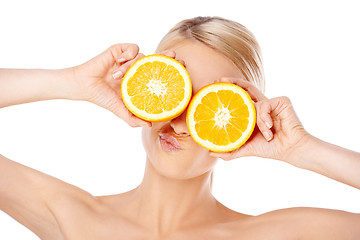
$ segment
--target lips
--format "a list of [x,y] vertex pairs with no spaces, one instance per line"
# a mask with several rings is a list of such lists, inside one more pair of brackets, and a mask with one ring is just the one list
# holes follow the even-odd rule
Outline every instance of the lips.
[[182,148],[177,139],[173,136],[167,133],[160,133],[159,135],[161,139],[172,145],[174,148],[178,149],[182,149]]

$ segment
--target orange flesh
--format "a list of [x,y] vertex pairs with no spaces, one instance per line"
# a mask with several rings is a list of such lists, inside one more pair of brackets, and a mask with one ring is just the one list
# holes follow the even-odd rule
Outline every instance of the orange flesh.
[[[242,135],[242,134],[247,128],[249,121],[249,111],[240,94],[234,92],[230,90],[220,90],[217,92],[211,92],[205,95],[197,106],[194,113],[195,128],[198,135],[201,139],[209,141],[217,145],[227,145],[236,142]],[[223,122],[224,126],[216,124],[217,117],[221,111],[225,112],[222,114],[224,121]]]
[[148,62],[139,67],[134,75],[128,80],[127,85],[128,95],[130,96],[130,100],[137,108],[145,111],[150,114],[158,114],[165,111],[169,111],[177,107],[185,97],[185,84],[183,78],[175,67],[159,61],[155,61],[153,62]]

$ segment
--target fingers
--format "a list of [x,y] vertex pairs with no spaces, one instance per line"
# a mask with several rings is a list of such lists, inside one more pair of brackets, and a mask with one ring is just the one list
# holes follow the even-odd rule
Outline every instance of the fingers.
[[113,45],[108,49],[112,55],[116,63],[121,63],[132,60],[133,59],[138,55],[139,49],[138,45],[129,43],[120,43],[122,44],[117,44]]
[[181,63],[184,67],[186,67],[185,64],[184,60],[177,59],[176,56],[176,52],[173,50],[167,50],[163,51],[158,54],[163,55],[164,55],[172,58],[176,60]]
[[129,43],[124,43],[122,44],[116,44],[111,46],[108,50],[112,56],[113,58],[113,62],[114,62],[120,65],[120,67],[116,69],[112,72],[112,75],[114,79],[121,79],[133,62],[140,58],[144,56],[143,54],[139,54],[139,49],[138,45]]
[[121,79],[133,63],[137,61],[139,59],[145,56],[143,55],[145,54],[139,53],[135,58],[122,64],[119,68],[114,71],[112,75],[115,80],[117,80]]
[[213,157],[220,158],[225,161],[229,161],[234,159],[235,158],[236,158],[233,153],[234,152],[226,152],[222,153],[214,152],[210,151],[209,155]]
[[[122,78],[126,72],[134,62],[143,57],[144,57],[144,54],[140,53],[138,53],[139,49],[137,45],[133,44],[118,44],[111,47],[110,46],[110,51],[111,51],[114,58],[119,65],[120,63],[120,67],[113,71],[112,75],[115,80],[118,80]],[[175,59],[176,56],[176,55],[175,51],[171,50],[167,50],[160,53],[159,54],[167,56]],[[176,59],[178,61],[184,66],[185,66],[185,61]],[[118,51],[125,51],[119,55]]]
[[273,124],[271,116],[271,107],[270,103],[265,101],[263,101],[255,103],[255,106],[257,114],[257,125],[264,138],[268,141],[269,141],[273,138],[273,134],[271,130],[271,128]]
[[184,60],[178,60],[177,58],[178,63],[179,61],[181,65],[182,64],[185,68],[186,66]]
[[90,102],[92,102],[110,111],[122,119],[129,125],[132,127],[151,127],[152,123],[141,119],[135,116],[127,109],[120,96],[117,95],[114,90],[109,87],[104,86],[100,88],[96,91],[94,93],[90,100]]
[[133,127],[151,127],[151,122],[148,122],[141,119],[132,114],[126,107],[124,103],[118,98],[113,97],[104,107],[109,110],[122,119],[130,126]]
[[209,155],[213,157],[220,158],[225,161],[229,161],[237,158],[249,156],[252,156],[252,154],[246,146],[247,143],[245,143],[245,144],[234,150],[230,152],[217,152],[209,151]]
[[218,82],[226,82],[235,84],[239,86],[245,90],[250,96],[254,102],[256,102],[269,99],[263,94],[263,93],[250,82],[244,79],[238,78],[226,77],[224,77],[219,80],[215,81]]
[[174,50],[167,50],[163,51],[158,54],[163,55],[173,58],[177,57],[176,56],[176,54]]
[[270,129],[274,126],[273,125],[272,115],[277,116],[281,119],[288,117],[281,113],[291,105],[291,101],[288,97],[282,96],[284,97],[279,97],[268,100],[266,100],[255,103],[255,105],[257,112],[257,125],[265,139],[269,142],[273,137],[273,133]]

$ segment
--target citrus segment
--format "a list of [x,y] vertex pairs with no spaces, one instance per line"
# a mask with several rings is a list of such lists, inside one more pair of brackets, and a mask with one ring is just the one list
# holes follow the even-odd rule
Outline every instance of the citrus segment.
[[228,131],[227,132],[229,136],[230,142],[233,143],[237,141],[242,135],[242,133],[241,129],[240,129],[236,127],[230,123],[226,127]]
[[201,102],[212,110],[215,111],[219,108],[219,100],[216,93],[212,92],[209,93],[201,99]]
[[254,104],[246,91],[237,85],[229,83],[214,83],[203,88],[198,91],[191,101],[187,113],[187,124],[191,135],[196,142],[207,149],[217,152],[222,152],[231,151],[239,147],[246,142],[251,135],[254,129],[256,121],[256,114]]
[[229,136],[228,138],[227,132],[226,130],[218,125],[215,125],[215,126],[211,131],[209,135],[209,136],[208,140],[214,144],[217,145],[226,145],[230,143]]
[[241,106],[237,108],[232,110],[230,113],[231,116],[234,117],[248,118],[249,116],[249,111],[246,105],[244,104],[241,105]]
[[198,132],[199,137],[201,137],[203,139],[207,139],[210,133],[210,132],[215,125],[215,121],[213,120],[205,120],[207,121],[203,121],[200,123],[196,123],[195,127],[197,132]]
[[121,94],[125,105],[132,113],[140,118],[150,121],[165,121],[174,118],[182,113],[189,103],[192,93],[192,88],[189,75],[184,66],[177,61],[169,57],[161,55],[149,55],[138,60],[129,68],[124,77],[121,84]]
[[230,90],[219,90],[217,93],[218,97],[220,100],[220,101],[224,107],[228,107],[229,104],[232,99],[232,98],[234,94],[234,92]]
[[203,120],[207,120],[214,119],[215,115],[215,112],[213,111],[208,107],[204,104],[199,104],[196,108],[195,114],[194,117],[195,121],[198,122]]

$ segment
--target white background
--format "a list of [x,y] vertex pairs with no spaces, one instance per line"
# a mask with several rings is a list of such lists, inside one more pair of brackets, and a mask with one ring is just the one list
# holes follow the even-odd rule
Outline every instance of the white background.
[[[356,151],[360,150],[359,137],[360,133],[359,92],[360,21],[359,8],[355,1],[291,1],[142,1],[99,1],[95,4],[90,1],[0,1],[0,68],[44,68],[57,69],[81,64],[98,54],[114,43],[125,42],[137,43],[144,54],[151,54],[164,34],[178,21],[195,16],[220,16],[234,20],[244,25],[255,34],[263,50],[266,81],[266,94],[269,98],[285,95],[291,99],[298,115],[307,130],[318,138]],[[110,112],[88,102],[61,100],[52,100],[7,107],[0,110],[0,151],[2,155],[84,189],[94,195],[115,194],[132,189],[141,182],[144,169],[145,157],[140,138],[140,129],[132,129]],[[360,190],[308,171],[299,169],[278,161],[249,157],[226,162],[220,161],[215,170],[213,191],[218,200],[234,210],[248,214],[259,214],[277,209],[302,206],[338,209],[360,213]],[[35,235],[5,214],[0,212],[0,239],[38,239]]]

